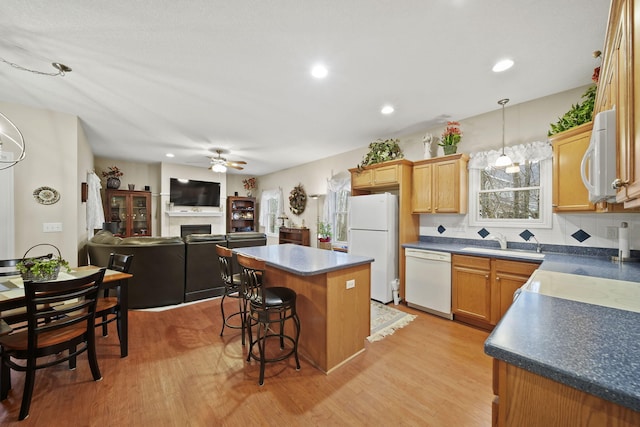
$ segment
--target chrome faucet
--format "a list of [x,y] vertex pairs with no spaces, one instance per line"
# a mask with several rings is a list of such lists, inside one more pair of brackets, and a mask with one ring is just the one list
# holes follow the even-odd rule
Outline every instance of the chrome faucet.
[[535,240],[536,244],[536,251],[537,253],[541,253],[542,251],[541,244],[534,235],[531,235],[531,239],[532,238]]
[[489,237],[490,240],[496,240],[499,242],[501,250],[502,249],[507,249],[507,241],[506,237],[503,234],[499,233],[494,234],[496,235],[492,234]]

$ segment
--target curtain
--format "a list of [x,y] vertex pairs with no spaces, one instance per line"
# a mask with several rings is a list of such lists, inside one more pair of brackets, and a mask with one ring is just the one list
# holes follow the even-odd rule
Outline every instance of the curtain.
[[[504,153],[511,158],[512,162],[517,163],[521,163],[539,161],[552,158],[552,145],[547,141],[536,141],[513,146],[505,147]],[[502,154],[502,150],[491,150],[481,152],[471,153],[468,167],[471,169],[485,169],[495,164],[498,157]]]
[[105,220],[101,196],[100,192],[101,188],[101,182],[96,173],[92,171],[87,173],[87,184],[88,190],[86,208],[86,218],[88,234],[88,239],[92,238],[94,234],[94,229],[101,229]]
[[261,194],[260,203],[260,210],[259,221],[261,226],[268,230],[269,226],[269,216],[274,214],[269,210],[269,200],[275,199],[278,201],[277,208],[275,213],[276,219],[279,214],[283,212],[284,206],[284,201],[281,187],[277,189],[269,190],[263,190]]

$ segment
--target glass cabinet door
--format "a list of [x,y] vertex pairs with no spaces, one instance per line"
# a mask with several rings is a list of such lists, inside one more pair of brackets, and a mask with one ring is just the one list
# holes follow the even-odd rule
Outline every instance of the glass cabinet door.
[[147,200],[146,196],[135,196],[135,194],[132,198],[132,213],[131,217],[132,223],[132,235],[149,235],[150,231],[147,229],[148,219],[148,211]]
[[128,213],[127,209],[126,196],[113,195],[110,200],[111,206],[111,216],[108,220],[111,222],[117,223],[117,235],[126,235]]

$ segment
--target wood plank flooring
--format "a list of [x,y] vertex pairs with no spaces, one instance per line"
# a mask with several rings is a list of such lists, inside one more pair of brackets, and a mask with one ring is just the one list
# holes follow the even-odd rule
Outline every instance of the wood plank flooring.
[[[130,311],[129,357],[121,359],[114,324],[110,324],[110,337],[98,337],[98,355],[103,381],[93,383],[85,354],[79,359],[77,369],[71,372],[64,363],[38,372],[29,418],[21,423],[17,421],[22,393],[23,374],[13,372],[13,386],[8,399],[0,403],[0,425],[9,426],[262,426],[489,426],[491,422],[491,359],[483,353],[483,345],[488,333],[399,305],[399,309],[419,315],[411,324],[380,341],[366,344],[366,351],[327,376],[301,358],[301,370],[296,372],[293,360],[267,365],[264,386],[257,386],[259,367],[256,362],[246,363],[246,349],[241,346],[239,330],[225,330],[225,337],[220,337],[220,298],[158,312]],[[229,311],[234,307],[235,300],[229,302]]]

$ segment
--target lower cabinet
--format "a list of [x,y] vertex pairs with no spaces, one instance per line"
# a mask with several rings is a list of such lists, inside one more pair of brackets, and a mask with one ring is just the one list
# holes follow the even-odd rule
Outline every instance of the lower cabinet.
[[508,309],[512,302],[514,292],[523,285],[538,267],[539,263],[506,260],[502,259],[454,254],[452,258],[452,308],[455,319],[467,323],[489,330],[493,328]]
[[493,368],[493,392],[495,396],[492,405],[492,425],[501,427],[512,426],[548,427],[553,426],[640,426],[640,413],[606,400],[525,370],[500,360],[494,359]]

